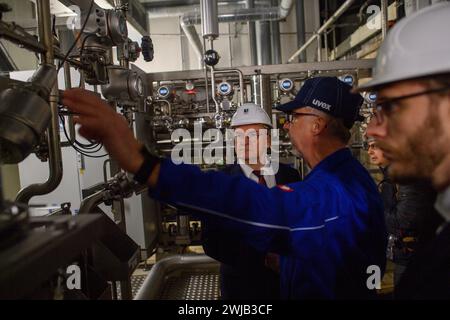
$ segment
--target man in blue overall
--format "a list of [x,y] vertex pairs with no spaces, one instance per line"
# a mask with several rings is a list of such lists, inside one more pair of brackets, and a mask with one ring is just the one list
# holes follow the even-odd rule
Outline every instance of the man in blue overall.
[[[220,271],[221,299],[279,299],[280,295],[279,258],[276,254],[257,251],[248,244],[240,241],[239,235],[228,229],[222,229],[220,221],[213,223],[202,223],[203,247],[206,254],[221,262]],[[231,126],[235,131],[235,148],[238,161],[234,164],[226,166],[221,171],[231,176],[243,176],[271,189],[278,184],[287,184],[301,180],[298,171],[286,165],[280,163],[277,170],[272,160],[265,151],[270,147],[270,130],[272,126],[270,118],[261,106],[251,103],[247,103],[240,106],[232,118]],[[263,169],[269,169],[265,173]]]
[[111,156],[115,158],[123,169],[134,174],[135,181],[149,184],[151,196],[161,201],[193,210],[200,210],[204,219],[221,222],[223,228],[235,232],[241,241],[249,244],[261,252],[272,252],[280,254],[281,297],[288,299],[339,299],[354,298],[361,299],[374,297],[385,266],[386,235],[382,202],[371,176],[353,156],[346,146],[350,137],[349,130],[357,119],[362,99],[360,95],[350,93],[351,87],[334,77],[319,77],[306,80],[295,100],[279,108],[291,115],[290,122],[286,125],[293,145],[301,154],[312,170],[303,181],[270,189],[260,185],[242,176],[229,176],[221,172],[202,172],[198,167],[190,165],[176,165],[169,159],[161,159],[153,155],[135,139],[125,120],[94,94],[74,89],[64,92],[63,104],[77,114],[75,120],[81,127],[79,133],[88,138],[103,142]]

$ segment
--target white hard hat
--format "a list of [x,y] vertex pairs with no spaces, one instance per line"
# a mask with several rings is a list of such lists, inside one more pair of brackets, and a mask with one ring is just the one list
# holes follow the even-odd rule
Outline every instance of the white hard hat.
[[379,49],[373,74],[373,79],[357,88],[358,91],[369,90],[394,82],[450,72],[450,41],[448,41],[450,29],[450,3],[446,2],[429,6],[416,12],[412,15],[401,20],[389,31],[386,38]]
[[262,124],[267,126],[272,127],[271,121],[268,115],[259,105],[251,103],[246,103],[239,107],[233,116],[231,122],[231,127],[235,127],[244,125],[255,124]]

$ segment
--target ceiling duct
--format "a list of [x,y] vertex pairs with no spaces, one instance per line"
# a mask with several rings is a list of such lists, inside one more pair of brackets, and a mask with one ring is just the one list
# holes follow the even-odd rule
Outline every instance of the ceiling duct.
[[[233,8],[227,8],[219,11],[218,19],[219,23],[230,23],[256,21],[276,21],[285,19],[288,15],[293,5],[293,0],[281,0],[279,7],[258,7],[249,9]],[[180,24],[182,28],[198,56],[201,62],[203,55],[203,50],[200,38],[196,30],[193,26],[197,24],[201,24],[201,14],[197,10],[183,15],[180,20]]]

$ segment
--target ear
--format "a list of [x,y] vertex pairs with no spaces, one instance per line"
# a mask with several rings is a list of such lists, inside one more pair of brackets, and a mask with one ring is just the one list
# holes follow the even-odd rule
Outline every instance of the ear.
[[313,135],[317,135],[321,134],[324,129],[326,128],[327,124],[325,119],[317,117],[317,118],[314,119],[311,126],[311,130],[313,134]]

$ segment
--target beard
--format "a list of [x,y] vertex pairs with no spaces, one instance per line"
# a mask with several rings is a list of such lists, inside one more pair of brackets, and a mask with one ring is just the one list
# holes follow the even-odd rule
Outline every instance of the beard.
[[428,182],[431,180],[431,176],[434,170],[443,159],[445,154],[442,144],[443,136],[443,130],[438,114],[430,111],[427,117],[422,125],[417,127],[413,134],[407,137],[402,141],[402,145],[391,146],[380,140],[379,147],[388,154],[388,158],[391,153],[393,157],[390,162],[388,173],[392,180],[400,184],[404,184],[421,181]]

